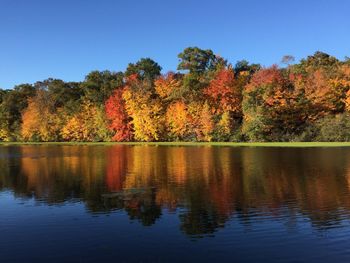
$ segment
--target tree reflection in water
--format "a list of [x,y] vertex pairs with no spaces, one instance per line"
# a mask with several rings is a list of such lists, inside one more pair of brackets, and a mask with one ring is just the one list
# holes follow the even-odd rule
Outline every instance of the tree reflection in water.
[[196,147],[138,146],[114,145],[116,146],[12,146],[0,148],[0,190],[10,189],[17,198],[34,198],[38,201],[53,204],[75,201],[83,201],[90,213],[107,213],[117,210],[125,210],[131,220],[138,220],[145,226],[153,225],[166,212],[179,214],[181,231],[191,236],[210,235],[232,218],[246,225],[256,218],[263,217],[275,218],[288,217],[291,228],[299,216],[307,217],[316,229],[324,229],[336,226],[349,219],[350,201],[349,196],[350,184],[350,148],[258,148]]

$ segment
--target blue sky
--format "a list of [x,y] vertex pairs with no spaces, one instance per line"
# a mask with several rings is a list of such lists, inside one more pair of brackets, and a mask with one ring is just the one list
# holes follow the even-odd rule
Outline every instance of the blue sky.
[[292,0],[250,0],[246,1],[220,0],[178,0],[174,1],[156,0],[127,0],[121,1],[95,0],[0,0],[0,88],[11,88],[16,84],[33,82],[51,77],[71,81],[81,81],[90,70],[104,70],[123,71],[129,62],[135,62],[142,57],[151,57],[163,67],[163,72],[176,69],[178,62],[177,54],[189,46],[197,46],[205,49],[209,48],[233,63],[242,59],[266,65],[278,63],[283,55],[290,54],[299,59],[320,50],[331,54],[341,59],[350,55],[350,0]]

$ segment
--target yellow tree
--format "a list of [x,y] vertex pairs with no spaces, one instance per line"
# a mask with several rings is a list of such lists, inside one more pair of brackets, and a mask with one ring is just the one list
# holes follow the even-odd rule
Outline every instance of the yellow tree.
[[49,98],[44,90],[39,90],[36,95],[36,96],[28,100],[28,106],[22,113],[22,127],[21,131],[23,139],[27,141],[29,140],[44,141],[54,141],[59,139],[59,131],[61,127],[62,123],[62,110],[57,110],[55,112]]
[[332,112],[337,111],[337,101],[339,101],[341,95],[338,92],[332,84],[331,86],[330,80],[327,76],[325,70],[319,69],[308,75],[306,80],[305,87],[305,92],[306,98],[310,101],[312,106],[314,110],[314,114],[316,118],[321,117],[325,114]]
[[177,78],[177,75],[171,72],[167,73],[167,74],[160,77],[154,82],[155,88],[156,93],[158,94],[160,98],[165,99],[172,95],[175,92],[180,89],[181,85],[181,81]]
[[77,113],[70,117],[67,122],[61,130],[61,134],[64,140],[71,141],[104,141],[109,140],[108,124],[104,114],[104,110],[99,107],[95,106],[91,101],[86,100],[82,103],[80,112]]
[[340,67],[339,74],[335,77],[330,80],[331,85],[333,86],[336,91],[338,91],[339,97],[337,104],[339,108],[345,108],[348,112],[350,109],[350,65],[345,64]]
[[8,129],[4,128],[0,128],[0,141],[10,141],[11,135]]
[[206,101],[204,104],[199,102],[191,102],[188,106],[188,123],[190,127],[189,129],[193,131],[197,141],[211,141],[212,139],[212,135],[214,128],[213,116],[210,109],[209,105]]
[[214,128],[213,117],[208,103],[206,102],[205,102],[202,108],[200,116],[200,132],[198,138],[199,140],[204,141],[211,141],[212,139],[212,133]]
[[80,118],[80,114],[77,114],[69,118],[67,122],[64,126],[61,131],[61,135],[64,140],[69,141],[85,141],[83,120]]
[[166,114],[166,127],[168,131],[169,137],[178,140],[184,139],[187,133],[187,121],[188,123],[186,104],[182,101],[176,101],[168,106]]
[[125,107],[128,114],[131,118],[131,122],[134,132],[134,136],[136,140],[143,141],[156,141],[160,139],[164,129],[164,124],[163,109],[162,105],[158,99],[152,99],[152,95],[150,92],[137,90],[133,90],[127,87],[123,93],[123,98],[125,101]]
[[222,115],[221,113],[220,119],[217,124],[216,126],[217,134],[217,140],[221,141],[225,141],[229,140],[231,133],[232,125],[232,121],[230,115],[231,114],[227,111],[225,111]]

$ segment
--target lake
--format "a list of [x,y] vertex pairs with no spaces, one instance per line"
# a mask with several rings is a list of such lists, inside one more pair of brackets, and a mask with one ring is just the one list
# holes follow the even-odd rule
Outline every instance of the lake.
[[79,145],[25,145],[21,146],[0,146],[0,262],[224,262],[350,262],[350,148],[290,148],[187,146],[140,146],[118,145],[105,146]]

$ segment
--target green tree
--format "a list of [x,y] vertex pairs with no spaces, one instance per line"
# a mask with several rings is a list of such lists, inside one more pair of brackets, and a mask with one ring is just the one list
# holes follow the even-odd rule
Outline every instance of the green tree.
[[50,78],[44,81],[36,82],[34,85],[36,89],[46,90],[49,98],[54,108],[63,108],[65,113],[70,114],[77,110],[79,106],[80,100],[83,97],[84,93],[80,86],[80,82],[64,82],[63,80]]
[[86,99],[93,102],[97,104],[103,104],[112,94],[115,89],[123,86],[123,80],[124,74],[121,72],[113,72],[106,70],[104,71],[93,71],[88,74],[85,78],[85,80],[81,83],[81,87],[85,95]]
[[320,51],[316,51],[313,55],[309,56],[305,59],[302,59],[299,64],[292,65],[292,71],[295,72],[304,74],[304,75],[309,73],[320,69],[330,72],[337,69],[337,66],[339,66],[340,62],[337,58],[326,53]]
[[314,134],[317,134],[313,139],[316,141],[327,141],[332,142],[337,141],[341,142],[350,141],[350,117],[349,113],[344,113],[342,114],[338,114],[334,116],[329,115],[319,120],[315,123]]
[[149,58],[141,58],[138,62],[134,63],[130,63],[127,68],[125,74],[128,77],[135,74],[142,80],[145,80],[151,83],[158,77],[160,76],[162,68],[158,65],[158,63],[153,60]]
[[250,75],[254,74],[256,72],[261,69],[261,65],[259,64],[251,64],[246,60],[240,60],[235,64],[234,69],[235,75],[238,76],[242,73],[247,72],[249,76]]
[[212,50],[208,49],[209,50],[204,50],[197,47],[188,47],[182,52],[177,56],[180,60],[177,70],[188,70],[192,74],[196,73],[199,74],[203,73],[209,70],[214,70],[219,67],[225,66],[228,63],[220,57],[215,55]]
[[7,140],[12,141],[20,139],[21,127],[21,114],[24,109],[28,106],[28,99],[35,95],[35,89],[33,85],[27,84],[20,84],[22,85],[15,86],[13,90],[9,90],[2,94],[2,101],[0,105],[0,125],[3,133],[7,134]]

